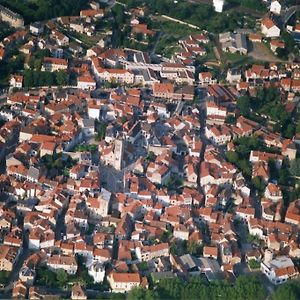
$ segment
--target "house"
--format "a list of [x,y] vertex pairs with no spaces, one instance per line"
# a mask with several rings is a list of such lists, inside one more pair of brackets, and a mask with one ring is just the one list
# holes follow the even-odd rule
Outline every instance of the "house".
[[282,41],[275,39],[276,40],[272,40],[270,43],[270,47],[273,52],[276,53],[277,49],[284,49],[285,47],[285,43]]
[[279,1],[277,0],[272,0],[270,7],[270,12],[274,13],[275,14],[280,15],[281,11],[281,5]]
[[228,52],[234,53],[247,54],[248,50],[247,44],[246,37],[243,33],[235,33],[227,32],[219,35],[219,40],[221,44],[222,48],[223,51]]
[[111,145],[106,148],[100,150],[100,155],[102,162],[106,165],[111,166],[118,170],[121,170],[124,166],[124,162],[123,158],[124,152],[125,142],[121,139],[115,139]]
[[15,283],[14,281],[12,292],[12,298],[15,299],[26,299],[27,295],[27,288],[26,284],[20,281],[16,281]]
[[299,276],[299,272],[291,259],[285,256],[280,256],[276,258],[272,259],[273,258],[265,255],[264,261],[262,262],[261,263],[261,271],[266,275],[270,282],[276,285],[282,284],[283,283],[289,280],[297,278]]
[[21,75],[11,75],[10,82],[10,86],[14,88],[22,88],[23,86],[23,76]]
[[49,257],[47,261],[47,265],[51,270],[56,271],[60,269],[62,269],[65,271],[70,275],[75,275],[77,271],[78,267],[76,260],[74,256],[65,256],[57,255],[53,255]]
[[31,23],[29,27],[30,32],[34,35],[39,35],[43,33],[44,31],[44,25],[40,22],[33,22],[35,23]]
[[52,30],[52,36],[56,41],[56,43],[60,46],[65,46],[69,45],[69,37],[68,37],[62,33],[56,30]]
[[169,245],[166,243],[160,243],[160,244],[148,246],[138,247],[135,249],[137,257],[141,260],[144,261],[148,261],[157,258],[170,255],[169,254]]
[[95,19],[102,18],[104,15],[104,10],[99,8],[95,9],[91,9],[81,10],[80,13],[80,17],[85,18],[90,18]]
[[280,28],[276,25],[272,19],[267,16],[263,18],[261,25],[261,30],[262,34],[263,34],[267,37],[273,38],[274,37],[279,37],[280,35]]
[[71,298],[73,300],[86,300],[87,298],[86,294],[83,288],[79,283],[75,283],[75,285],[74,283],[72,287]]
[[21,15],[13,11],[8,8],[1,5],[0,8],[0,19],[5,22],[9,23],[9,25],[15,28],[23,27],[24,25],[24,20]]
[[232,138],[229,128],[227,126],[223,125],[224,126],[207,126],[205,129],[205,134],[208,139],[212,141],[213,144],[218,145],[223,145],[230,141]]
[[173,235],[176,238],[183,240],[188,240],[189,236],[189,230],[182,224],[178,224],[174,226]]
[[203,257],[206,258],[218,259],[218,248],[214,246],[204,246],[203,249]]
[[95,90],[96,88],[96,81],[90,76],[81,76],[77,78],[77,88],[87,90]]
[[88,267],[88,271],[89,275],[93,277],[95,283],[99,283],[103,282],[105,275],[105,268],[103,264],[98,261],[95,261]]
[[217,82],[217,80],[212,78],[214,77],[213,76],[211,72],[200,72],[199,75],[199,84],[203,85],[206,84],[216,84]]
[[114,293],[123,293],[128,292],[135,287],[139,287],[141,285],[142,279],[139,273],[117,273],[113,271],[107,277],[107,279],[110,284],[111,288]]
[[241,80],[241,75],[242,77],[241,70],[237,68],[230,68],[229,70],[228,68],[226,80],[230,83],[232,84],[233,83],[239,83]]
[[44,59],[42,67],[42,71],[48,71],[52,72],[62,70],[67,70],[68,68],[68,61],[65,59],[48,57],[44,57]]
[[122,69],[98,69],[96,73],[95,74],[97,78],[100,82],[108,82],[112,83],[129,84],[133,84],[134,82],[134,76],[133,72],[128,70]]
[[36,273],[36,271],[34,269],[30,268],[27,266],[23,266],[20,271],[19,274],[19,279],[23,282],[29,285],[33,285],[35,279]]
[[0,245],[0,271],[6,271],[11,272],[15,263],[18,258],[20,251],[18,248],[12,246],[4,245]]
[[153,86],[153,96],[157,98],[173,99],[174,89],[174,85],[170,83],[154,83]]
[[266,188],[265,193],[265,197],[273,201],[274,202],[278,202],[283,200],[282,192],[279,186],[273,183],[269,183]]

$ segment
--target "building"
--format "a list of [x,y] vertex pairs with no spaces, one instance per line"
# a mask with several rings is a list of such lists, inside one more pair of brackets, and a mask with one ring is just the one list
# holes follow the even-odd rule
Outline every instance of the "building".
[[110,146],[106,148],[101,151],[101,159],[105,165],[111,166],[118,170],[122,170],[124,163],[123,159],[124,151],[124,141],[121,139],[116,139]]
[[270,7],[270,12],[271,12],[275,14],[280,15],[281,11],[281,6],[280,2],[276,0],[272,0]]
[[47,57],[45,57],[43,63],[41,71],[48,71],[52,72],[62,70],[67,70],[68,68],[68,62],[66,59]]
[[90,76],[79,76],[77,80],[77,88],[87,90],[95,90],[96,88],[96,81]]
[[0,6],[0,19],[3,21],[8,22],[11,26],[16,28],[25,26],[24,25],[24,20],[21,15],[18,14],[5,7],[1,5]]
[[219,35],[219,40],[221,44],[222,48],[223,51],[233,53],[247,54],[248,50],[246,38],[245,34],[241,33],[235,33],[227,32]]
[[242,73],[241,75],[241,70],[236,68],[230,68],[232,69],[228,69],[227,74],[226,80],[230,83],[232,84],[233,83],[239,83],[241,81]]
[[0,271],[7,271],[11,272],[13,268],[14,264],[18,258],[19,252],[18,248],[10,246],[5,245],[1,245],[0,248]]
[[78,267],[76,260],[74,256],[66,256],[54,255],[50,257],[49,256],[47,263],[47,265],[51,270],[56,271],[60,269],[62,269],[68,273],[70,275],[75,275],[77,271]]
[[38,35],[43,33],[44,31],[44,25],[40,22],[36,22],[31,24],[30,25],[29,29],[32,34],[34,35]]
[[87,298],[86,294],[84,290],[80,284],[78,283],[77,283],[72,286],[72,288],[71,299],[74,300],[86,300]]
[[23,84],[23,76],[21,75],[11,75],[10,82],[10,86],[14,88],[22,88]]
[[224,4],[225,0],[213,0],[213,5],[216,12],[222,13],[223,11]]
[[105,275],[105,268],[103,264],[97,261],[95,261],[88,267],[88,271],[89,275],[93,277],[95,283],[99,283],[103,282]]
[[261,24],[261,30],[262,34],[263,34],[267,37],[279,37],[280,35],[280,28],[275,24],[273,20],[268,17],[264,17]]
[[265,258],[263,262],[261,262],[261,271],[266,275],[270,282],[276,285],[282,284],[283,283],[291,279],[297,278],[299,275],[299,273],[292,260],[289,258],[285,256],[281,256],[274,259],[270,259],[271,257],[265,255]]
[[140,274],[136,273],[119,273],[111,272],[108,276],[107,278],[113,292],[118,293],[123,293],[128,292],[135,287],[141,286],[140,285],[142,280]]

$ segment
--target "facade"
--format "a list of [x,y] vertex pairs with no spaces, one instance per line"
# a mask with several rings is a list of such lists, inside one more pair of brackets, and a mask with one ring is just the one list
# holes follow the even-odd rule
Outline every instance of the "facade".
[[18,14],[5,7],[1,5],[0,6],[0,19],[4,21],[9,23],[11,26],[16,28],[23,27],[24,25],[24,19]]

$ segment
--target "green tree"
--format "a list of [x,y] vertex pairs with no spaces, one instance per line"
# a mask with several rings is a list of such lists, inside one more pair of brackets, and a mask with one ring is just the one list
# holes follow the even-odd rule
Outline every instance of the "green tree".
[[300,159],[298,158],[296,159],[292,161],[291,161],[290,165],[290,169],[289,169],[291,174],[294,176],[300,176]]
[[295,280],[296,281],[291,281],[279,286],[276,290],[274,294],[271,296],[272,300],[287,300],[285,299],[294,300],[300,299],[300,287],[299,282]]
[[9,274],[11,274],[7,271],[2,271],[4,270],[0,271],[0,284],[5,284],[3,285],[7,284],[9,278]]
[[57,272],[56,277],[57,275],[57,280],[59,284],[61,287],[65,285],[66,284],[68,280],[68,276],[65,270],[61,269],[60,268]]
[[250,97],[246,95],[244,96],[242,96],[238,98],[237,102],[237,106],[240,111],[240,112],[243,116],[247,116],[248,115],[250,110],[249,111],[250,107]]
[[33,72],[30,70],[25,70],[24,75],[24,86],[27,87],[32,87],[34,85]]
[[39,71],[40,69],[41,71],[42,64],[42,60],[40,59],[35,59],[33,63],[33,67],[34,69]]
[[154,152],[152,151],[150,151],[147,156],[146,159],[151,162],[154,162],[156,158],[156,156]]
[[239,159],[239,157],[237,153],[233,151],[230,151],[226,152],[226,157],[229,162],[233,163],[237,163]]
[[68,82],[67,77],[67,73],[64,71],[58,71],[56,74],[56,79],[57,85],[61,86],[65,86],[67,83]]
[[264,192],[265,188],[265,183],[264,183],[262,178],[258,176],[257,176],[252,179],[252,183],[255,189],[261,194]]

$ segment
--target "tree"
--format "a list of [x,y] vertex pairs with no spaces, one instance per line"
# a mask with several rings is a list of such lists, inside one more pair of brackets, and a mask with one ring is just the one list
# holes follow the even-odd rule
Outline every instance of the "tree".
[[32,87],[34,84],[33,76],[33,72],[30,70],[25,70],[24,75],[24,86],[27,87]]
[[298,282],[296,281],[291,281],[279,286],[276,290],[274,294],[271,296],[272,300],[285,300],[287,299],[291,300],[295,300],[300,299],[300,286]]
[[192,255],[201,255],[202,250],[202,246],[198,243],[195,241],[188,241],[187,244],[187,252]]
[[154,152],[150,151],[147,156],[146,159],[151,162],[154,162],[156,158],[156,156]]
[[61,269],[60,268],[57,272],[56,277],[57,275],[57,281],[58,281],[60,286],[62,287],[63,286],[67,283],[68,279],[68,276],[65,270]]
[[291,160],[290,167],[290,173],[294,176],[300,176],[300,159],[298,158],[296,159],[292,161]]
[[9,276],[9,272],[7,271],[2,271],[4,270],[0,271],[0,284],[5,284],[3,285],[7,284]]
[[281,35],[281,37],[284,42],[286,47],[289,52],[294,52],[295,50],[295,41],[293,37],[286,31],[283,31]]
[[42,59],[38,59],[38,58],[34,60],[33,65],[33,69],[37,70],[41,70],[42,64]]
[[53,272],[47,269],[47,267],[41,266],[40,265],[37,269],[37,283],[42,285],[46,285],[51,287],[55,287],[57,282],[56,279],[56,274]]
[[265,183],[264,183],[262,178],[259,176],[257,176],[252,179],[252,183],[255,188],[259,193],[263,193],[265,189]]
[[106,135],[106,132],[107,124],[102,122],[98,124],[97,127],[97,131],[96,140],[100,141],[104,139]]
[[63,71],[58,71],[56,74],[56,79],[57,85],[61,86],[65,86],[67,83],[68,82],[67,77],[67,73]]
[[237,153],[233,151],[229,151],[227,152],[226,153],[226,157],[229,162],[233,163],[237,163],[237,162],[239,159],[239,157]]
[[279,48],[279,46],[276,50],[276,54],[277,54],[279,58],[286,59],[287,59],[288,55],[288,52],[286,48]]
[[237,102],[237,106],[240,111],[240,112],[243,116],[247,116],[249,114],[250,108],[250,100],[249,96],[245,95],[246,96],[242,96],[238,98]]

